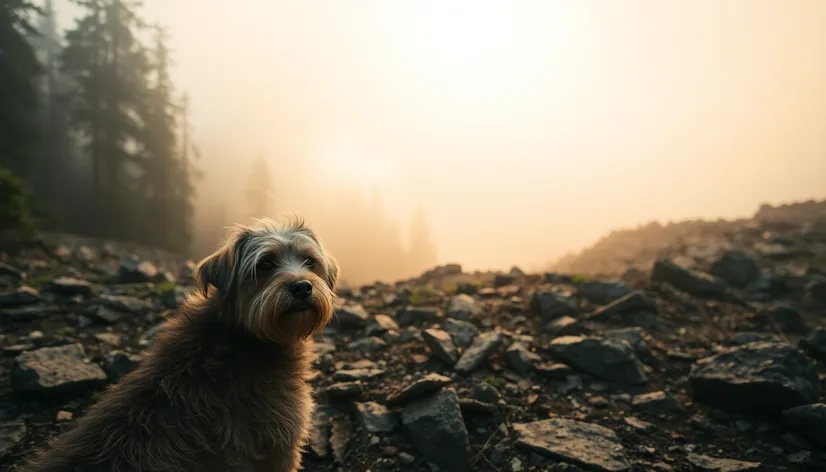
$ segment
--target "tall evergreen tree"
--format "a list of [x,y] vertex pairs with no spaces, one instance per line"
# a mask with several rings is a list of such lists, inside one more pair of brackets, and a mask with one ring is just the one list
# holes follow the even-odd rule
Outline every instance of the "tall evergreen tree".
[[32,169],[30,165],[34,157],[39,136],[37,77],[41,74],[42,68],[27,37],[37,35],[36,29],[31,25],[32,17],[38,10],[31,2],[24,0],[1,0],[0,5],[0,165],[6,165],[19,175],[30,177]]
[[270,173],[268,164],[263,155],[259,155],[254,162],[249,176],[246,194],[245,193],[248,217],[254,218],[267,217],[272,217],[272,200],[274,196],[273,190],[272,177]]

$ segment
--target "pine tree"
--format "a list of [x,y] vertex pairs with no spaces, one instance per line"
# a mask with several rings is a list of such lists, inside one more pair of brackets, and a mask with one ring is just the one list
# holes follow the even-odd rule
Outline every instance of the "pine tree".
[[3,0],[0,4],[0,165],[6,165],[19,176],[29,177],[32,170],[31,166],[39,137],[37,77],[42,73],[42,68],[38,61],[34,50],[28,41],[26,36],[35,36],[37,32],[31,23],[31,18],[38,10],[31,2],[23,0]]
[[62,53],[63,71],[72,79],[76,89],[72,94],[71,114],[74,127],[85,139],[86,149],[92,161],[92,179],[91,210],[97,210],[94,231],[98,236],[131,237],[142,227],[130,215],[139,213],[138,187],[141,161],[137,151],[145,137],[140,117],[147,100],[147,82],[148,68],[146,52],[135,36],[144,23],[136,13],[141,3],[124,0],[77,0],[77,4],[85,9],[86,13],[66,35],[67,44]]
[[438,250],[431,238],[430,229],[423,209],[419,207],[414,214],[411,224],[410,233],[410,250],[409,252],[412,270],[418,272],[437,266],[437,259]]
[[246,200],[247,216],[253,218],[272,217],[271,209],[273,196],[272,177],[269,170],[268,164],[263,155],[259,155],[254,162],[252,168],[247,185]]

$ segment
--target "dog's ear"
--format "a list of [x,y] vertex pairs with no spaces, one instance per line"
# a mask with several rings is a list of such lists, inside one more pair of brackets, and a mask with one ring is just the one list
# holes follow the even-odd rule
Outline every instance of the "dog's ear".
[[222,297],[228,297],[237,277],[237,264],[241,252],[248,239],[246,232],[241,232],[231,237],[220,249],[197,264],[193,274],[197,287],[204,296],[208,295],[210,285],[215,287]]
[[335,258],[331,255],[327,255],[326,260],[327,268],[325,281],[331,289],[331,290],[335,291],[337,285],[337,281],[339,276],[339,267],[337,262]]

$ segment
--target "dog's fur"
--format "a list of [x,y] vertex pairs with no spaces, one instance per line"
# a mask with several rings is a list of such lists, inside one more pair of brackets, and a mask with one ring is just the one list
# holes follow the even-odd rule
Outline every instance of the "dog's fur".
[[[305,442],[313,405],[308,381],[312,352],[312,336],[332,319],[338,268],[314,232],[298,220],[280,228],[267,219],[254,228],[239,227],[220,249],[196,265],[195,276],[199,289],[165,325],[138,368],[109,389],[101,400],[84,414],[72,429],[52,441],[49,450],[22,469],[27,472],[292,472],[300,469],[300,455]],[[312,283],[312,296],[301,307],[287,288],[295,280],[306,280]]]

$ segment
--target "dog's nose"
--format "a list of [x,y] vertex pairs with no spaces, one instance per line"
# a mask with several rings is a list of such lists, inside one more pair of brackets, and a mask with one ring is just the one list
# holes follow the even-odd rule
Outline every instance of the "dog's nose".
[[288,289],[291,295],[297,298],[301,299],[305,299],[309,297],[312,293],[313,288],[311,282],[307,280],[299,280],[289,284]]

